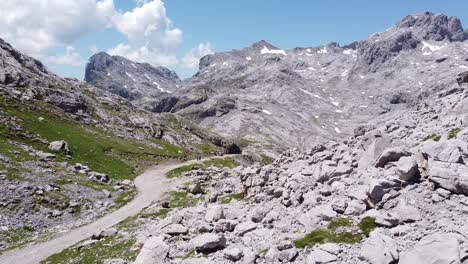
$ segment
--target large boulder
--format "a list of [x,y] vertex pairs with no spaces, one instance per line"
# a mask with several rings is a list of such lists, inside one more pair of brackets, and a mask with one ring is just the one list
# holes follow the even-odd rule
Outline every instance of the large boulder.
[[196,237],[191,240],[191,243],[193,247],[197,252],[206,253],[214,252],[218,250],[223,249],[226,247],[226,239],[223,235],[210,233],[205,233],[207,234],[202,234]]
[[144,244],[134,263],[135,264],[158,263],[164,263],[169,251],[169,246],[165,243],[161,237],[152,237],[147,240]]
[[49,143],[48,148],[49,150],[54,151],[62,151],[66,153],[70,153],[70,150],[68,145],[65,141],[61,140],[62,141],[54,141]]
[[438,142],[425,144],[422,149],[422,153],[428,158],[428,169],[429,179],[432,181],[438,186],[455,193],[464,194],[468,194],[468,168],[464,163],[463,157],[467,154],[467,145],[463,141],[457,140],[451,140],[443,142]]
[[393,239],[385,235],[376,232],[372,232],[370,237],[364,241],[363,245],[362,245],[360,258],[366,261],[371,264],[388,264],[397,263],[399,256],[398,252],[397,243]]
[[460,253],[460,237],[455,234],[433,234],[423,238],[414,248],[404,252],[401,254],[399,264],[461,264]]
[[418,165],[414,157],[401,157],[396,163],[397,170],[398,174],[400,180],[409,181],[419,174],[418,167]]
[[376,167],[383,167],[390,162],[394,162],[399,160],[401,157],[410,156],[411,156],[411,153],[403,148],[404,147],[395,147],[393,148],[389,148],[383,151],[383,152],[377,159],[374,165]]

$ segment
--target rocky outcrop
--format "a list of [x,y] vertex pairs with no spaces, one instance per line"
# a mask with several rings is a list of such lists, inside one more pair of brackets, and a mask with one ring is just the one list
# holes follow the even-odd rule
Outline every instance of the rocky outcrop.
[[118,56],[111,56],[106,53],[101,52],[96,54],[91,57],[86,67],[85,76],[85,81],[97,87],[121,96],[127,99],[132,100],[140,99],[145,97],[150,98],[158,97],[162,95],[174,92],[178,87],[180,83],[180,79],[175,72],[163,67],[154,67],[146,63],[139,63],[133,62],[125,58]]

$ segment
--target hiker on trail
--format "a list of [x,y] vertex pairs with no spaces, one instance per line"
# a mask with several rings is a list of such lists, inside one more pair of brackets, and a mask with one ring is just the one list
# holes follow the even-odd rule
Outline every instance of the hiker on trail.
[[201,159],[201,154],[197,154],[197,156],[196,156],[198,161],[202,160]]

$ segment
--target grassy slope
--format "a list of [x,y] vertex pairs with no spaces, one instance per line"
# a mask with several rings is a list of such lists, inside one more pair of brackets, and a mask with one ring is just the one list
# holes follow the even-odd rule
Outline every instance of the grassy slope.
[[[91,127],[87,127],[79,123],[63,119],[35,109],[29,109],[21,108],[16,105],[11,105],[6,107],[6,111],[9,115],[17,117],[21,119],[20,125],[30,133],[35,134],[50,141],[61,140],[65,140],[68,144],[73,154],[71,160],[66,159],[63,154],[57,153],[59,160],[63,160],[72,163],[82,163],[86,164],[93,170],[108,174],[111,178],[119,180],[122,179],[133,178],[137,172],[137,168],[141,166],[143,161],[156,160],[161,157],[172,158],[182,157],[186,154],[185,150],[161,140],[152,139],[151,141],[154,145],[150,146],[144,142],[139,142],[122,139],[109,134],[104,133]],[[0,140],[5,141],[9,138],[29,145],[33,145],[36,149],[47,151],[47,146],[33,140],[21,136],[5,127],[0,125]],[[0,153],[7,153],[11,148],[4,144],[0,146]],[[40,122],[39,117],[45,118]]]

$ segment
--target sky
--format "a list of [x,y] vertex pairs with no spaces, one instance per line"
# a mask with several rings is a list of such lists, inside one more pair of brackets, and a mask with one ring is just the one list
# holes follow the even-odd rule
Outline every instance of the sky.
[[329,0],[325,1],[303,0],[99,0],[0,0],[0,37],[21,51],[42,61],[53,72],[63,77],[72,77],[83,79],[87,61],[94,53],[102,51],[114,55],[120,55],[138,62],[147,62],[155,66],[164,66],[176,71],[183,78],[189,77],[197,71],[199,59],[207,54],[246,47],[259,40],[265,40],[282,49],[290,49],[296,47],[311,47],[332,42],[347,44],[353,41],[367,38],[371,34],[387,29],[409,14],[429,11],[437,14],[442,13],[460,18],[463,24],[468,28],[468,0],[397,0],[387,1],[365,0]]

